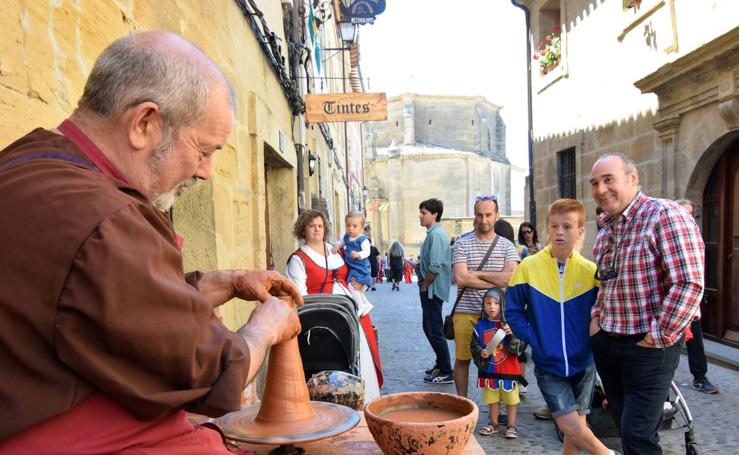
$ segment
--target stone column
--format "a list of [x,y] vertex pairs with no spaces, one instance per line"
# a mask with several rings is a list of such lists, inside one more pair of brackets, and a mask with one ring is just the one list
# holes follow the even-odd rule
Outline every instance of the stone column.
[[681,117],[677,115],[666,117],[660,115],[654,126],[661,140],[662,171],[661,180],[661,197],[674,199],[680,197],[677,193],[676,183],[678,180],[677,169],[676,167],[678,163],[676,159],[677,151],[676,147]]

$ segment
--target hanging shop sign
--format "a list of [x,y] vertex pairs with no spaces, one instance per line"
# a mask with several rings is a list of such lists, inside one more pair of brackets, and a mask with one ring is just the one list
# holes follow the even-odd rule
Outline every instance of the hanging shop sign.
[[344,18],[349,19],[350,22],[354,24],[373,24],[376,16],[382,13],[385,9],[385,0],[341,0],[341,12]]
[[305,94],[305,115],[307,123],[338,122],[354,122],[387,120],[387,103],[385,93],[332,93],[330,94]]

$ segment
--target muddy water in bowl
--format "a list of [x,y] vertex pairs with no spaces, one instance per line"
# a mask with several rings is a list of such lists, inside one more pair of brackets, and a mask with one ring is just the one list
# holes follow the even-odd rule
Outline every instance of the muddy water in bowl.
[[473,401],[451,394],[428,392],[404,392],[384,396],[374,400],[365,406],[365,415],[369,430],[384,454],[393,454],[454,455],[462,452],[475,427],[478,417],[478,409]]
[[383,413],[379,416],[385,419],[395,421],[417,423],[438,422],[456,419],[464,416],[463,414],[458,412],[442,409],[427,408],[421,407],[397,410]]

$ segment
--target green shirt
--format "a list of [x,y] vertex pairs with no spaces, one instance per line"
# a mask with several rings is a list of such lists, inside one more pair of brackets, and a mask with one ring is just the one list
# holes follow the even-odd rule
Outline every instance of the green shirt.
[[428,298],[433,298],[435,295],[443,301],[448,301],[451,281],[451,253],[448,236],[439,223],[435,223],[427,232],[427,235],[421,247],[420,258],[419,285],[429,271],[436,276],[434,280],[428,287]]

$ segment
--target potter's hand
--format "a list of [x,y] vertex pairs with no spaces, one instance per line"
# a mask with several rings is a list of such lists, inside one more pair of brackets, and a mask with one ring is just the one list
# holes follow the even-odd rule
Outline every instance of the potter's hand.
[[480,352],[480,356],[484,359],[488,359],[486,358],[490,357],[490,353],[484,349]]
[[238,331],[247,336],[250,332],[258,333],[261,338],[267,340],[270,346],[290,339],[298,335],[300,331],[300,322],[296,311],[293,305],[277,297],[270,297],[254,309],[247,324]]
[[196,286],[202,297],[214,308],[221,305],[230,300],[233,296],[233,283],[231,271],[214,271],[203,274],[197,282]]
[[301,295],[296,286],[284,276],[273,270],[265,271],[237,270],[232,272],[233,296],[246,300],[258,300],[264,303],[274,295],[289,295],[297,306],[303,306],[303,300]]
[[249,371],[247,377],[247,383],[253,379],[263,362],[267,352],[271,346],[291,339],[299,334],[301,326],[294,306],[276,297],[269,297],[253,310],[248,322],[237,331],[244,339],[249,348]]

